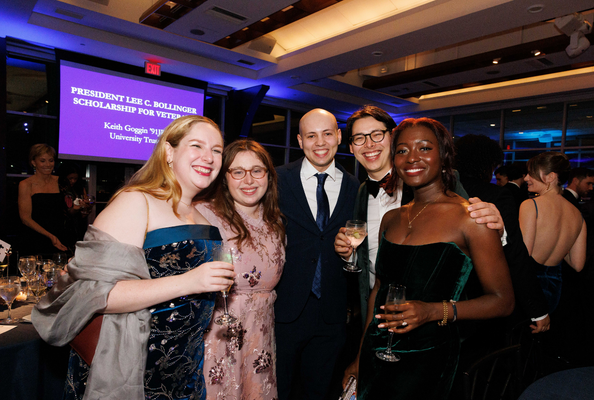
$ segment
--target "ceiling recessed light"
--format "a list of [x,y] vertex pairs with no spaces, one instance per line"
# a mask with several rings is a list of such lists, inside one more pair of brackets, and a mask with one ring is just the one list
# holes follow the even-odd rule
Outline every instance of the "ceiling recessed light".
[[532,5],[527,8],[527,12],[533,14],[541,12],[544,8],[545,6],[542,4],[535,4],[533,5]]
[[516,110],[512,110],[512,112],[519,112],[522,110],[520,109],[514,109]]
[[490,124],[491,127],[495,127],[497,125],[493,123]]
[[492,63],[494,64],[498,64],[501,59],[502,58],[496,58],[494,59],[493,59]]
[[542,54],[541,53],[539,50],[533,50],[532,53],[534,56],[538,56]]
[[191,32],[190,33],[194,35],[201,36],[205,34],[205,32],[203,30],[199,29],[193,29],[189,31]]
[[383,54],[383,52],[381,51],[373,51],[372,54],[373,56],[378,57],[382,56]]

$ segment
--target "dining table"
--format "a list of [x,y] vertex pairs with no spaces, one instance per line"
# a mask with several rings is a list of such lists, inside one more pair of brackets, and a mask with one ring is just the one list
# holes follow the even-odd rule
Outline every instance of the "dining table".
[[[70,347],[57,347],[49,345],[42,340],[30,320],[30,315],[34,304],[30,302],[21,302],[15,301],[12,306],[11,317],[24,320],[13,325],[0,325],[0,400],[58,400],[62,398],[64,390]],[[8,314],[6,305],[2,304],[0,308],[0,319],[6,318]]]

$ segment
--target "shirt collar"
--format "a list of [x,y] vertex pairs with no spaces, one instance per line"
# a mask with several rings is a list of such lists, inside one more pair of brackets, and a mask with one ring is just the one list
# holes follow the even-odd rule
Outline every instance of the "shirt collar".
[[566,190],[570,192],[576,199],[579,199],[579,195],[573,190],[569,188],[566,188]]
[[[386,175],[387,177],[387,175],[392,173],[392,170],[389,170],[383,177],[382,175],[382,180]],[[368,179],[371,181],[376,181],[376,180],[372,178],[372,177],[368,175]],[[381,180],[381,179],[379,180],[380,182]]]
[[[311,163],[306,157],[304,157],[301,170],[301,176],[305,179],[309,179],[313,177],[317,174],[320,173]],[[329,175],[327,176],[336,182],[336,169],[335,160],[333,160],[326,170],[321,172]]]

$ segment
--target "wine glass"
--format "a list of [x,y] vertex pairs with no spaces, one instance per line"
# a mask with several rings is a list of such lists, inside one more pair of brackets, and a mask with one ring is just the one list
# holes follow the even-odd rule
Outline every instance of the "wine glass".
[[[229,263],[234,265],[234,258],[236,259],[238,253],[237,249],[223,245],[214,249],[213,254],[213,261],[221,261]],[[237,318],[233,317],[228,311],[227,300],[229,291],[234,282],[232,279],[230,284],[226,290],[222,290],[222,295],[224,308],[224,312],[222,315],[215,319],[215,323],[219,325],[230,325],[236,322]]]
[[45,287],[49,289],[56,283],[59,278],[61,269],[58,267],[53,267],[46,269],[44,267],[43,276],[43,281],[45,285]]
[[367,225],[365,221],[355,220],[350,220],[346,222],[346,235],[351,243],[353,250],[352,261],[347,263],[343,268],[345,271],[357,273],[363,271],[357,265],[357,255],[356,251],[357,247],[361,244],[367,235]]
[[34,296],[34,301],[36,305],[39,301],[41,296],[45,291],[47,287],[46,286],[43,277],[43,271],[36,271],[30,276],[28,283],[30,289]]
[[[5,270],[8,271],[9,263],[9,259],[12,254],[12,252],[11,248],[9,248],[6,253],[4,258],[1,262],[0,260],[0,278],[2,278]],[[7,275],[8,277],[8,273],[7,271]]]
[[35,273],[36,261],[36,256],[26,256],[24,257],[20,257],[18,266],[19,270],[25,279],[27,283],[27,295],[31,294],[29,288],[30,290],[29,282],[31,275]]
[[68,257],[66,253],[54,253],[52,258],[54,263],[55,263],[57,268],[63,268],[68,262]]
[[8,317],[4,319],[0,320],[0,324],[4,325],[17,323],[20,319],[15,319],[11,317],[11,307],[14,300],[17,296],[21,290],[20,281],[20,277],[9,277],[0,281],[0,296],[6,303],[8,307]]
[[[400,304],[404,303],[406,299],[405,296],[406,287],[401,285],[390,284],[388,288],[388,292],[386,298],[386,306],[391,305]],[[392,342],[394,333],[392,331],[388,331],[389,335],[388,343],[386,349],[382,351],[378,350],[375,355],[382,360],[389,362],[396,362],[400,360],[400,356],[396,354],[392,353]],[[384,312],[386,314],[395,314],[395,312],[390,312],[385,307]]]

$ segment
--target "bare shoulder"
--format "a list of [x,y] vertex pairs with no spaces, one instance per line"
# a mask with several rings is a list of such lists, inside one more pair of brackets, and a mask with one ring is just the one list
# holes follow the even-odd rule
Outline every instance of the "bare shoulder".
[[31,190],[32,182],[32,177],[29,177],[19,182],[19,190]]
[[381,221],[381,229],[383,230],[394,222],[398,221],[400,218],[402,211],[406,206],[404,206],[399,208],[388,211],[383,217]]
[[141,247],[143,240],[147,222],[147,200],[153,197],[137,191],[127,191],[121,193],[98,215],[93,224],[98,228],[108,233],[113,236],[119,241],[135,245]]

